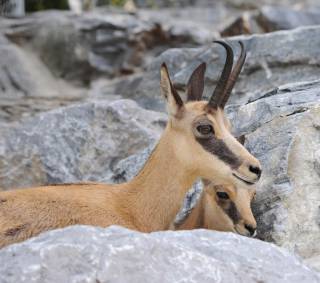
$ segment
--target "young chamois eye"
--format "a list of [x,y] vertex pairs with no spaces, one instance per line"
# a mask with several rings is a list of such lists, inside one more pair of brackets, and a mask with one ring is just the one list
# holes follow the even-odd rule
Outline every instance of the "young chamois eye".
[[224,192],[218,192],[216,193],[219,199],[221,199],[225,200],[229,199],[229,197],[228,193]]

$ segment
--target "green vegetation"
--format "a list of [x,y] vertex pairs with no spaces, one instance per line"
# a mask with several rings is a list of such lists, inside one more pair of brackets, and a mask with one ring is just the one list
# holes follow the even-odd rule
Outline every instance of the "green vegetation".
[[64,10],[69,9],[68,2],[67,0],[53,0],[55,1],[49,0],[26,0],[25,3],[27,12],[32,12],[42,10],[51,9],[55,9]]
[[[26,0],[25,3],[27,12],[33,12],[43,10],[52,9],[65,10],[69,9],[68,2],[68,0]],[[110,5],[113,6],[121,7],[125,4],[126,0],[98,0],[97,3],[98,6]],[[5,0],[0,0],[0,1],[4,1]]]
[[110,5],[115,6],[120,6],[120,7],[124,5],[126,1],[127,0],[98,0],[97,3],[98,6]]

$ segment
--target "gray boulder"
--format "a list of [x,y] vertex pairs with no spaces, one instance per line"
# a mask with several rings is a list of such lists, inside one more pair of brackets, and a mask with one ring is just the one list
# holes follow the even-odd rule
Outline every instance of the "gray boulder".
[[320,198],[320,181],[319,166],[320,154],[319,150],[320,138],[320,81],[287,85],[280,87],[249,104],[239,107],[238,111],[231,116],[236,134],[246,134],[246,140],[245,147],[262,162],[263,170],[263,176],[254,205],[254,209],[258,224],[258,237],[275,243],[297,253],[305,258],[315,266],[319,266],[320,248],[318,244],[320,240],[320,212],[319,208]]
[[0,251],[0,281],[4,283],[27,282],[69,282],[105,282],[117,283],[130,282],[134,283],[149,282],[202,282],[285,282],[296,283],[305,282],[312,283],[320,282],[320,276],[302,263],[300,259],[282,249],[270,244],[229,233],[216,232],[203,230],[176,232],[160,232],[145,234],[128,230],[115,226],[105,229],[86,226],[75,226],[64,229],[48,232],[26,242],[10,246]]
[[232,36],[244,34],[251,34],[264,33],[281,30],[288,30],[293,29],[299,27],[305,26],[320,25],[320,9],[305,10],[301,10],[293,9],[288,7],[270,6],[265,6],[257,10],[244,12],[244,13],[221,31],[221,36]]
[[19,44],[23,49],[32,50],[48,67],[56,77],[65,79],[81,85],[88,85],[92,79],[100,76],[111,77],[129,74],[136,72],[147,62],[152,58],[168,48],[178,46],[194,46],[212,41],[214,34],[209,26],[202,24],[197,24],[192,21],[181,20],[177,22],[175,14],[168,10],[161,11],[159,16],[156,12],[147,10],[134,14],[126,13],[122,10],[102,8],[79,15],[64,11],[50,11],[33,13],[22,19],[6,20],[0,20],[1,25],[0,30],[13,41]]
[[[285,84],[319,79],[320,50],[314,47],[320,45],[320,26],[300,28],[288,31],[282,31],[261,35],[242,36],[229,38],[229,42],[235,47],[237,56],[239,48],[238,40],[243,41],[248,51],[248,57],[245,66],[235,87],[234,93],[231,97],[229,104],[241,105],[263,96],[267,92],[281,85]],[[162,62],[167,63],[176,86],[183,94],[187,82],[193,70],[202,62],[207,62],[205,97],[211,95],[224,64],[225,58],[225,50],[217,44],[213,44],[199,48],[188,48],[170,49],[159,56],[149,64],[146,73],[132,77],[119,79],[113,82],[108,82],[101,92],[101,96],[105,96],[111,93],[120,93],[125,97],[139,97],[139,103],[145,107],[161,110],[165,109],[159,101],[160,90],[153,87],[159,84],[159,69]]]
[[[46,66],[42,63],[40,59],[31,52],[20,48],[11,42],[4,36],[0,33],[0,68],[0,122],[7,122],[16,121],[27,115],[33,115],[39,112],[46,111],[63,105],[67,105],[75,101],[80,101],[85,97],[86,91],[68,84],[61,80],[53,76]],[[2,21],[0,17],[0,27]]]
[[128,100],[119,100],[110,102],[98,101],[76,105],[51,111],[29,119],[14,127],[7,128],[0,137],[0,188],[5,189],[41,185],[53,183],[72,182],[87,180],[103,180],[107,179],[113,164],[143,148],[158,139],[166,122],[166,114],[145,110],[137,106],[135,102]]
[[275,242],[280,246],[284,246],[306,258],[312,257],[320,254],[320,249],[318,244],[320,240],[320,228],[319,224],[320,216],[319,205],[320,197],[319,188],[320,184],[319,165],[320,154],[319,150],[320,122],[320,104],[316,107],[309,109],[302,113],[294,113],[281,117],[277,117],[260,127],[252,133],[247,135],[246,147],[260,160],[264,169],[263,177],[255,205],[255,209],[259,225],[258,233],[263,239]]

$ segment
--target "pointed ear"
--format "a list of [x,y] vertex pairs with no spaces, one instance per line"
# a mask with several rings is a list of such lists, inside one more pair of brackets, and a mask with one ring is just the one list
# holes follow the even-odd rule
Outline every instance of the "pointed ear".
[[167,67],[165,63],[163,63],[160,70],[161,78],[160,83],[161,91],[166,100],[169,114],[173,116],[178,117],[182,110],[183,106],[183,101],[174,87],[170,79],[169,74]]
[[204,76],[206,69],[206,63],[202,63],[195,69],[190,78],[187,85],[187,101],[197,101],[201,100],[204,88]]
[[239,136],[236,138],[239,142],[240,143],[243,145],[244,145],[246,137],[245,139],[245,135],[240,135],[242,136]]

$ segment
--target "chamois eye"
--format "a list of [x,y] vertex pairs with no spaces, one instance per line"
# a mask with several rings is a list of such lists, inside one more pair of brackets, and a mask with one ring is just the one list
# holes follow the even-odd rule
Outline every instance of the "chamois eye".
[[212,125],[199,125],[198,127],[197,125],[197,130],[200,134],[205,135],[209,135],[214,133],[214,129],[213,129]]
[[216,193],[217,195],[220,199],[225,199],[223,200],[229,199],[229,195],[225,192],[218,192]]

